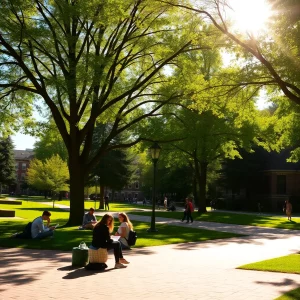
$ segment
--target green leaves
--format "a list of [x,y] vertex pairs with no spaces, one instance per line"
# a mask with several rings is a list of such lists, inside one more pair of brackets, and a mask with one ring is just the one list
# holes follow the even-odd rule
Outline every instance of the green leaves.
[[57,155],[45,160],[45,162],[37,159],[33,159],[30,163],[27,175],[27,182],[31,185],[40,190],[48,190],[56,192],[64,191],[69,190],[69,186],[68,186],[67,182],[69,178],[69,172],[67,164]]

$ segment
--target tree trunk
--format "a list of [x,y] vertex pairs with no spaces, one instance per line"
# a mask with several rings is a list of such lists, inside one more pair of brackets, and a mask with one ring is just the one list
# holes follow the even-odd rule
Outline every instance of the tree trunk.
[[206,207],[206,192],[207,174],[207,167],[208,163],[206,162],[201,162],[200,165],[201,175],[199,178],[199,205],[198,212],[207,212]]
[[100,196],[99,205],[99,209],[104,209],[104,194],[105,186],[101,185],[100,188]]
[[69,167],[70,175],[70,212],[69,219],[66,226],[73,226],[82,224],[82,220],[84,213],[84,171],[82,165],[81,167],[79,156],[75,157],[70,157]]
[[194,203],[198,203],[199,201],[199,199],[197,187],[198,185],[197,186],[197,181],[196,174],[194,174],[193,179],[193,189]]

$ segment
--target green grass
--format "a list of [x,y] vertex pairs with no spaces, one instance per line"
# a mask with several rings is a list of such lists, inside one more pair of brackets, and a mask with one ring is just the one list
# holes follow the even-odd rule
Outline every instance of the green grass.
[[[135,204],[123,203],[113,202],[108,204],[111,212],[121,212],[134,211],[138,211],[142,209],[146,209],[146,208],[150,209],[150,206],[146,206]],[[89,209],[91,207],[96,208],[96,211],[98,211],[99,204],[99,200],[98,199],[95,206],[95,201],[90,200],[86,200],[85,199],[84,204],[85,209]],[[70,201],[68,200],[64,200],[60,201],[55,201],[55,205],[65,205],[69,206],[70,205]]]
[[[78,245],[83,241],[90,245],[92,238],[92,231],[78,230],[78,226],[70,227],[57,228],[54,239],[34,240],[26,240],[9,238],[13,233],[22,231],[25,225],[41,214],[45,209],[49,209],[52,213],[51,220],[51,224],[55,224],[59,223],[61,227],[68,221],[69,212],[57,208],[51,209],[47,206],[40,203],[28,201],[23,201],[22,206],[12,205],[1,205],[1,208],[5,209],[7,208],[16,210],[16,216],[21,219],[0,218],[0,247],[14,247],[38,249],[46,249],[69,250]],[[196,242],[217,239],[222,239],[239,236],[235,234],[197,229],[159,224],[156,225],[158,233],[148,233],[146,230],[150,227],[150,223],[133,221],[134,229],[137,231],[138,239],[136,247],[143,247],[192,242]],[[115,221],[115,231],[119,223]]]
[[[295,217],[293,221],[288,221],[286,217],[277,217],[260,215],[242,214],[233,213],[227,212],[218,212],[214,211],[201,214],[199,214],[196,212],[193,213],[194,220],[201,221],[210,222],[214,222],[230,224],[248,225],[255,226],[277,228],[292,229],[296,230],[300,230],[300,219]],[[183,215],[183,211],[170,212],[164,211],[156,211],[156,216],[176,219],[181,219]],[[145,215],[150,216],[152,212],[136,212],[135,214],[141,215]]]
[[272,259],[271,259],[244,265],[237,268],[240,269],[253,270],[262,271],[278,272],[285,273],[289,273],[300,274],[300,254],[298,253]]
[[275,299],[276,300],[299,300],[300,298],[300,288],[296,288],[298,289],[295,289]]
[[[238,269],[252,270],[261,271],[278,272],[283,273],[287,273],[300,274],[300,253],[276,258],[248,264],[238,267]],[[276,300],[300,300],[300,288],[296,289],[291,291],[275,299]]]

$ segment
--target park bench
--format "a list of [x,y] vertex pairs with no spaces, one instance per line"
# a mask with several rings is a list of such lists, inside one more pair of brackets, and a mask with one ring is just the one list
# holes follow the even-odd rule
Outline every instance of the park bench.
[[0,217],[15,217],[15,211],[13,210],[6,210],[0,209]]
[[22,205],[22,201],[18,200],[14,200],[0,199],[0,204],[16,205]]

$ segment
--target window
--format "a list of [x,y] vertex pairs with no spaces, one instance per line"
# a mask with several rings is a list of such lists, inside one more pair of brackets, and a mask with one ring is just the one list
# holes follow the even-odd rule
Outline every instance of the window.
[[22,163],[22,170],[26,170],[27,166],[27,164],[26,163]]
[[25,173],[22,173],[21,176],[21,181],[25,181],[25,175],[26,177]]
[[135,189],[139,189],[139,182],[137,180],[135,183]]
[[131,189],[132,187],[132,185],[130,184],[128,184],[128,189]]
[[286,194],[286,176],[284,175],[277,175],[277,194]]
[[19,164],[17,162],[15,165],[16,170],[20,169],[19,168]]

